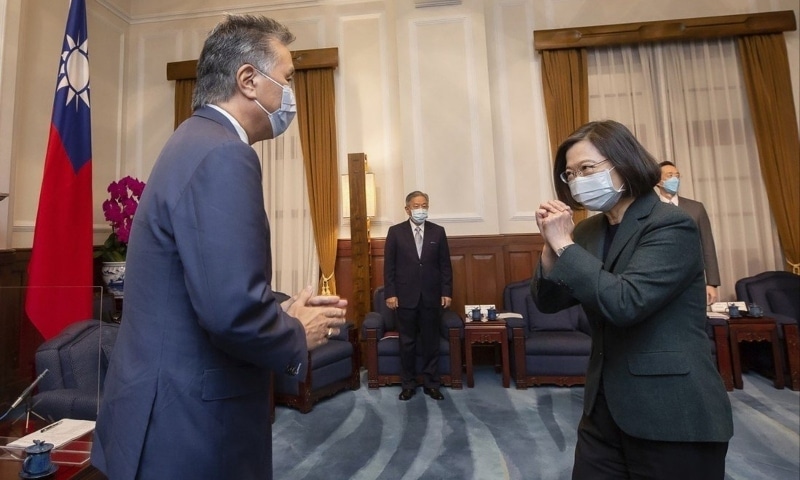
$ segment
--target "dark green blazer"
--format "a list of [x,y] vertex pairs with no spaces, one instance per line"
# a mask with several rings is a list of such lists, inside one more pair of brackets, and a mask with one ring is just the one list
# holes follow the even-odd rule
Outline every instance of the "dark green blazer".
[[595,215],[578,224],[573,234],[576,245],[569,247],[556,262],[548,277],[543,279],[540,265],[532,283],[533,298],[541,311],[551,313],[578,303],[582,305],[592,326],[592,349],[585,386],[584,413],[591,413],[601,383],[612,416],[623,431],[634,437],[665,441],[728,441],[733,433],[731,406],[722,381],[714,365],[705,326],[706,295],[701,246],[697,224],[684,211],[661,202],[654,191],[637,199],[627,210],[611,244],[606,260],[602,261],[603,244],[608,223],[605,215]]

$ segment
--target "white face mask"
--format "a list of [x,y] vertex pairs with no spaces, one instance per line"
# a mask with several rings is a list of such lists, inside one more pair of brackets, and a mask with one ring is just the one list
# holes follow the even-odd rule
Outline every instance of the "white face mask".
[[624,187],[622,187],[618,190],[614,188],[611,173],[614,168],[585,176],[577,176],[569,182],[570,191],[573,198],[589,210],[605,212],[611,209],[621,198]]
[[285,132],[293,120],[296,114],[296,103],[293,91],[288,85],[282,85],[256,68],[257,72],[277,85],[282,88],[282,94],[281,105],[278,110],[272,113],[268,112],[255,98],[254,101],[267,115],[271,125],[274,138]]

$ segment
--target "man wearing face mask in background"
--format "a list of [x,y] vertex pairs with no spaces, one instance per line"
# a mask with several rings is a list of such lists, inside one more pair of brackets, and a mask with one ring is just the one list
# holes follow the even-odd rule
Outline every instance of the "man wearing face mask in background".
[[718,301],[718,287],[720,283],[720,277],[714,240],[708,215],[703,203],[677,195],[680,184],[680,173],[675,165],[669,161],[664,161],[659,164],[661,171],[661,179],[656,188],[662,201],[666,203],[672,203],[687,212],[695,221],[699,228],[702,246],[706,284],[707,304],[709,305]]
[[153,168],[134,219],[127,257],[123,319],[107,372],[93,444],[92,463],[112,479],[272,479],[272,445],[269,400],[270,371],[304,379],[309,350],[326,343],[344,323],[346,302],[336,297],[314,297],[310,288],[281,303],[271,289],[270,230],[263,204],[262,177],[259,159],[251,144],[282,134],[296,113],[294,95],[289,85],[294,69],[288,45],[295,37],[281,24],[265,17],[230,15],[208,36],[198,62],[192,117],[181,124],[167,142]]
[[[423,392],[435,400],[442,400],[438,368],[440,327],[442,309],[450,306],[452,299],[452,269],[448,244],[444,228],[427,220],[429,199],[427,194],[416,190],[406,196],[405,210],[410,219],[389,228],[385,243],[384,272],[384,288],[386,305],[396,312],[401,352],[401,371],[402,391],[398,397],[405,402],[415,395],[417,385],[417,374],[422,374],[424,380]],[[423,360],[423,372],[416,372],[416,343],[420,341]]]

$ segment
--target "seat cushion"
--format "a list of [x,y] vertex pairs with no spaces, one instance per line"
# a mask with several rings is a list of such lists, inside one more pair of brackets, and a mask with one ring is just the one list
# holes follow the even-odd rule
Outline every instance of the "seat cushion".
[[591,349],[591,336],[578,331],[539,331],[530,333],[525,343],[526,355],[545,356],[545,355],[558,356],[589,356]]
[[528,376],[585,376],[587,369],[589,360],[589,356],[572,356],[550,355],[542,356],[526,356],[526,372]]
[[310,352],[311,356],[311,368],[316,370],[336,362],[343,359],[351,359],[353,352],[353,346],[349,341],[335,340],[330,340],[329,342],[316,348]]
[[[378,356],[395,356],[399,357],[400,348],[399,335],[395,332],[388,332],[388,334],[378,341],[377,351],[378,349]],[[449,355],[450,349],[449,340],[440,337],[439,347],[440,351],[440,355]],[[421,342],[417,342],[418,353],[421,353]]]

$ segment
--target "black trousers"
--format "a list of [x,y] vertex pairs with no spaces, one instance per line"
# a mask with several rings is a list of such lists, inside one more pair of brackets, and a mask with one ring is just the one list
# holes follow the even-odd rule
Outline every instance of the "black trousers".
[[[439,306],[431,308],[419,305],[414,308],[397,307],[397,323],[400,345],[401,375],[402,388],[409,388],[413,389],[417,387],[417,375],[421,373],[424,379],[424,386],[430,388],[439,388],[440,384],[438,369],[441,310]],[[422,372],[417,372],[417,351],[421,352],[422,362]]]
[[574,465],[572,476],[573,480],[635,479],[692,480],[723,480],[725,476],[725,458],[729,442],[673,442],[646,440],[628,435],[621,430],[611,416],[604,396],[600,393],[590,416],[583,415],[579,425]]

